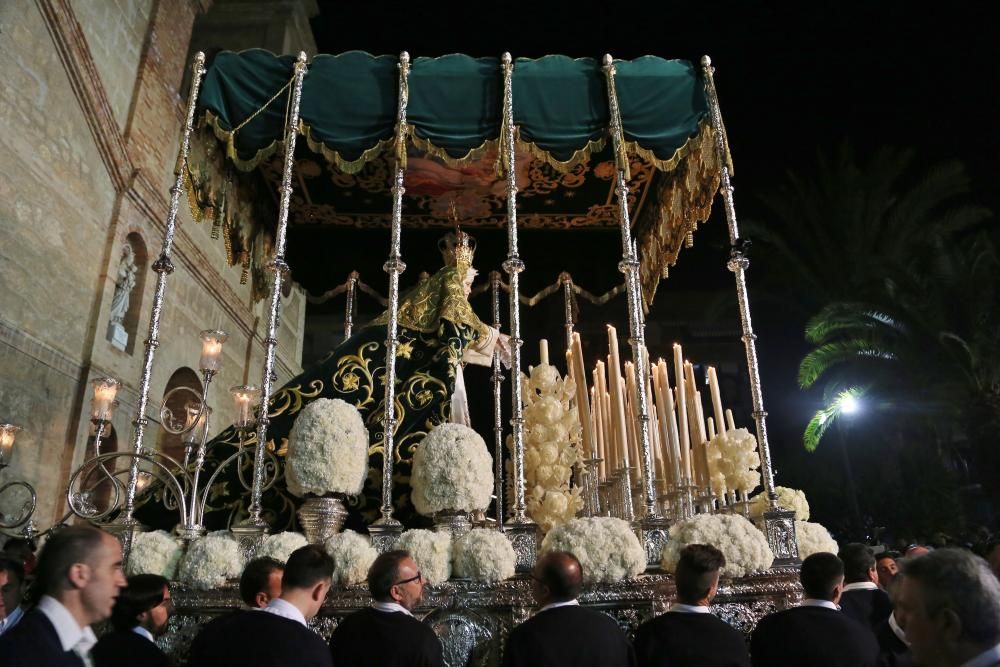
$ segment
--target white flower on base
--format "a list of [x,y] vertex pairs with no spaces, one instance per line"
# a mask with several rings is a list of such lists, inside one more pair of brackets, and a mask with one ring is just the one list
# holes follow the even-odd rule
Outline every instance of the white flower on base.
[[718,434],[709,441],[707,449],[713,492],[718,495],[728,492],[741,491],[748,494],[760,484],[760,473],[756,470],[760,465],[760,459],[757,450],[757,438],[745,428],[737,428]]
[[324,545],[326,550],[334,560],[335,564],[333,575],[333,580],[336,585],[349,585],[358,584],[366,580],[368,571],[378,554],[371,544],[369,538],[351,530],[346,530],[329,538]]
[[174,537],[162,530],[151,532],[138,532],[134,534],[128,562],[127,572],[129,576],[137,574],[155,574],[170,579],[174,578],[183,553],[182,547]]
[[449,532],[436,532],[424,529],[414,529],[403,532],[395,545],[395,549],[407,551],[411,556],[425,579],[432,584],[439,584],[447,581],[451,574],[451,536]]
[[427,516],[443,511],[461,511],[468,512],[487,509],[493,493],[493,461],[481,436],[472,429],[460,424],[444,423],[433,427],[416,448],[413,459],[410,483],[412,491],[411,498],[417,513]]
[[237,541],[223,537],[207,536],[197,540],[191,544],[181,563],[179,577],[182,582],[200,590],[208,590],[223,586],[227,580],[238,578],[241,574],[245,563]]
[[454,541],[452,546],[453,568],[455,576],[468,578],[489,583],[494,583],[514,576],[515,572],[516,557],[512,545],[505,535],[499,531],[486,529],[474,529]]
[[728,577],[742,577],[754,571],[767,569],[772,565],[774,556],[763,533],[741,515],[719,514],[699,514],[670,528],[670,537],[661,554],[661,568],[667,572],[675,573],[681,550],[689,544],[706,544],[717,547],[727,559],[721,574]]
[[796,535],[800,559],[804,559],[813,554],[823,552],[836,554],[840,551],[838,544],[832,537],[826,528],[818,523],[796,520],[795,525]]
[[285,471],[288,491],[299,497],[312,493],[320,497],[332,492],[355,495],[361,492],[368,470],[368,449],[369,435],[360,414],[356,408],[342,400],[320,398],[308,404],[297,416],[289,436]]
[[261,547],[256,554],[256,557],[270,557],[282,562],[286,562],[293,551],[308,544],[308,542],[304,535],[296,532],[287,531],[267,536],[264,541]]
[[620,519],[608,517],[575,518],[556,527],[545,536],[541,546],[542,555],[553,551],[569,551],[581,562],[584,581],[589,584],[598,583],[611,583],[635,577],[646,569],[646,556],[643,548],[629,523]]
[[[775,490],[778,497],[778,506],[795,512],[795,519],[799,521],[808,521],[810,514],[809,504],[803,491],[787,487],[777,486]],[[751,517],[757,520],[761,519],[766,509],[766,494],[762,492],[750,499],[750,507]]]

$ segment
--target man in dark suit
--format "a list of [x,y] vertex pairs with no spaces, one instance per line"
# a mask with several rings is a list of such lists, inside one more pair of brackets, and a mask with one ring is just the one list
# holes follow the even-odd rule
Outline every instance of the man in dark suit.
[[334,562],[320,545],[307,545],[293,552],[285,567],[280,597],[273,599],[262,609],[240,610],[217,618],[206,625],[191,644],[189,667],[284,667],[290,665],[305,667],[331,667],[331,661],[325,642],[307,626],[307,621],[318,613],[331,586]]
[[532,617],[511,631],[504,652],[503,661],[504,667],[628,667],[636,664],[633,647],[615,621],[598,611],[581,607],[576,599],[582,587],[583,577],[582,567],[576,557],[567,552],[551,552],[542,556],[537,562],[532,574],[532,592],[540,608]]
[[271,600],[280,596],[284,564],[274,558],[262,557],[250,561],[245,567],[240,579],[239,588],[241,598],[248,607],[255,608],[264,608]]
[[844,574],[843,564],[835,554],[821,552],[810,556],[802,562],[800,577],[805,596],[801,606],[773,613],[760,621],[751,636],[751,654],[753,667],[872,667],[878,663],[879,647],[871,631],[856,621],[844,615],[836,604],[842,593]]
[[122,570],[122,555],[120,543],[110,534],[88,526],[62,528],[50,536],[37,561],[35,586],[42,596],[37,605],[9,632],[0,637],[0,665],[7,667],[82,667],[97,639],[89,626],[109,617],[119,591],[126,583]]
[[914,558],[908,558],[902,563],[895,593],[896,608],[894,614],[909,641],[914,661],[922,667],[1000,667],[1000,583],[982,558],[964,550],[947,548],[933,551]]
[[874,632],[881,624],[886,623],[892,610],[892,604],[887,593],[879,587],[879,577],[876,567],[876,559],[867,546],[859,543],[852,543],[844,546],[840,551],[840,559],[844,564],[845,584],[839,604],[843,613],[868,627]]
[[408,552],[396,550],[381,554],[370,567],[367,578],[369,589],[374,602],[373,606],[350,615],[338,625],[330,639],[330,650],[334,667],[405,667],[440,667],[443,663],[441,643],[431,628],[415,618],[411,611],[422,602],[425,581]]
[[750,667],[750,660],[744,636],[727,623],[711,614],[710,605],[717,592],[720,573],[726,562],[722,552],[710,545],[692,544],[682,549],[675,574],[677,601],[668,612],[641,625],[635,634],[635,649],[638,665],[644,667]]
[[127,587],[121,590],[111,615],[112,631],[105,634],[100,638],[91,653],[95,667],[130,667],[137,665],[152,667],[168,667],[172,662],[156,644],[155,639],[165,633],[173,610],[168,580],[161,576],[152,574],[140,574],[129,577]]

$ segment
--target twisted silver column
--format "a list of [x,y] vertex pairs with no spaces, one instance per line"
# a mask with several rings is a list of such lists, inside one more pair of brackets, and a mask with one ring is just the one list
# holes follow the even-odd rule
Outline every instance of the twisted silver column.
[[272,273],[272,286],[269,305],[264,361],[262,374],[260,402],[257,423],[257,440],[255,450],[252,491],[249,518],[239,527],[246,533],[255,529],[262,533],[268,525],[261,517],[261,498],[263,482],[267,430],[269,423],[268,412],[273,383],[276,379],[273,371],[277,344],[277,332],[282,283],[288,271],[288,266],[284,259],[287,237],[288,216],[292,189],[292,179],[303,81],[307,71],[306,53],[300,52],[296,61],[287,122],[285,129],[285,151],[281,185],[279,189],[279,212],[273,256],[268,265]]
[[562,285],[564,300],[564,327],[566,331],[566,349],[571,351],[573,343],[574,322],[572,309],[573,289],[573,280],[569,273],[564,272],[560,274],[559,279]]
[[359,275],[358,271],[352,271],[348,278],[346,294],[345,319],[345,326],[344,328],[345,340],[351,337],[353,330],[353,318],[355,310],[355,306],[357,286]]
[[[499,350],[495,346],[493,357],[493,372],[492,376],[493,388],[495,463],[495,495],[497,528],[502,530],[505,511],[504,505],[503,448],[502,402],[501,391],[503,376]],[[491,292],[494,327],[499,331],[501,327],[500,314],[500,302],[501,280],[499,272],[493,271],[490,275]]]

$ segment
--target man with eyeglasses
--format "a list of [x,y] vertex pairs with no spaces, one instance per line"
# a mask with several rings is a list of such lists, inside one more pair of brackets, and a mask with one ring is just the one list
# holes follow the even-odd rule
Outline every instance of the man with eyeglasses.
[[121,590],[112,611],[111,622],[114,629],[100,638],[91,653],[95,667],[130,667],[134,665],[142,665],[152,667],[164,667],[171,664],[169,659],[154,641],[166,632],[173,609],[168,579],[154,574],[139,574],[128,578],[127,586]]
[[503,657],[504,667],[534,667],[544,665],[548,667],[630,667],[636,664],[632,645],[614,620],[601,612],[580,606],[577,599],[583,584],[582,566],[576,557],[568,552],[549,552],[538,560],[532,574],[532,593],[540,607],[534,616],[511,631]]
[[330,649],[334,667],[349,667],[357,665],[368,667],[439,667],[443,665],[442,648],[439,640],[430,627],[415,618],[411,613],[422,601],[425,581],[416,564],[407,551],[391,551],[378,556],[370,568],[366,579],[374,602],[372,607],[357,612],[344,619],[337,627],[330,639]]

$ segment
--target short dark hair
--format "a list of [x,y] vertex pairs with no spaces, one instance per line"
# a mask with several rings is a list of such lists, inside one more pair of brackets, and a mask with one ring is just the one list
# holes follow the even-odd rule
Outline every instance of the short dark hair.
[[25,572],[23,564],[18,560],[13,558],[0,556],[0,571],[4,571],[15,576],[18,580],[19,584],[25,584]]
[[898,560],[901,555],[899,552],[887,550],[881,552],[875,556],[876,562],[886,559]]
[[868,572],[875,567],[876,559],[867,545],[860,543],[850,543],[840,548],[839,557],[843,563],[845,582],[850,583],[862,582],[868,580]]
[[282,580],[282,590],[309,588],[322,581],[332,579],[335,563],[333,559],[321,545],[309,544],[293,551],[286,563]]
[[139,624],[139,615],[152,609],[163,602],[165,596],[164,592],[169,586],[168,580],[160,575],[150,574],[138,574],[128,578],[126,587],[121,589],[112,611],[111,622],[115,629],[122,632],[130,630]]
[[579,596],[583,583],[582,579],[583,571],[582,566],[576,556],[567,551],[553,551],[543,556],[539,573],[540,582],[548,588],[553,601],[562,601],[571,600]]
[[382,554],[377,557],[370,567],[367,576],[367,582],[371,596],[377,601],[387,601],[390,597],[390,592],[398,577],[399,568],[402,561],[411,557],[408,551],[402,550],[393,550]]
[[36,583],[35,587],[40,595],[48,594],[57,597],[65,589],[69,570],[75,563],[91,563],[104,539],[105,532],[90,526],[69,526],[53,532],[41,550],[35,571]]
[[241,599],[249,606],[256,606],[256,597],[258,593],[266,591],[268,586],[271,573],[275,571],[283,571],[285,566],[279,560],[269,557],[261,557],[250,561],[244,569],[239,582],[239,591]]
[[807,598],[824,600],[832,600],[834,589],[844,576],[844,564],[838,556],[827,552],[820,552],[807,557],[802,563],[800,574],[800,580]]
[[691,604],[701,600],[707,596],[719,572],[726,564],[725,557],[721,551],[713,546],[701,544],[689,544],[681,550],[679,559],[676,569],[675,577],[678,600],[682,603]]

